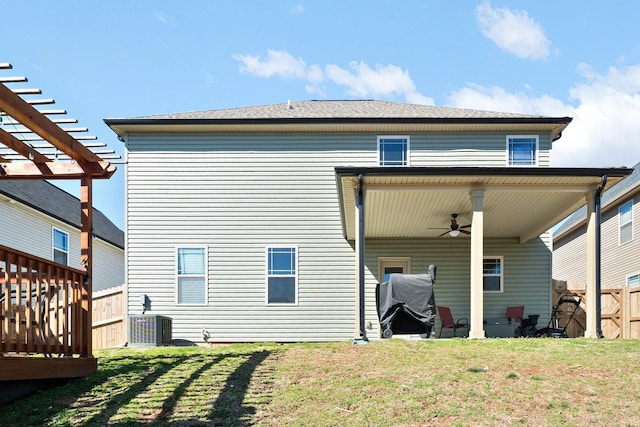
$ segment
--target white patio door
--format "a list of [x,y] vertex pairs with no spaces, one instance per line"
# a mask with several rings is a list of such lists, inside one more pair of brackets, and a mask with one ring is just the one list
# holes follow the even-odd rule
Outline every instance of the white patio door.
[[379,265],[379,276],[378,280],[381,283],[389,279],[390,274],[395,273],[410,274],[410,257],[381,257],[378,259]]

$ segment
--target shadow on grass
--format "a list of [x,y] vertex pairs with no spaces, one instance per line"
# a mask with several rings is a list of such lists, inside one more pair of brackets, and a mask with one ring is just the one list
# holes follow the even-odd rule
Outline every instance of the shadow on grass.
[[223,389],[219,394],[214,404],[209,418],[216,421],[216,425],[249,425],[251,424],[243,421],[249,416],[254,414],[256,409],[255,407],[244,404],[246,394],[249,388],[250,382],[256,369],[269,355],[269,351],[262,351],[251,354],[249,358],[236,368],[234,372],[230,374]]
[[[15,425],[18,419],[22,425],[83,425],[87,426],[161,425],[215,425],[240,426],[252,424],[251,419],[256,410],[255,406],[244,401],[256,369],[269,355],[270,351],[232,352],[218,353],[168,354],[140,354],[109,357],[100,360],[98,371],[89,377],[71,381],[62,386],[47,390],[2,408],[0,412],[0,426]],[[191,414],[183,405],[193,403],[189,401],[193,395],[207,398],[198,402],[198,410]]]

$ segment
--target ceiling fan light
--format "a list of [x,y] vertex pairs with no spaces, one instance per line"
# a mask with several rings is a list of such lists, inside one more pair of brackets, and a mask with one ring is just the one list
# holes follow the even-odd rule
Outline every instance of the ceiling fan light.
[[450,230],[448,234],[452,237],[457,237],[460,233],[460,231],[456,229],[457,230]]

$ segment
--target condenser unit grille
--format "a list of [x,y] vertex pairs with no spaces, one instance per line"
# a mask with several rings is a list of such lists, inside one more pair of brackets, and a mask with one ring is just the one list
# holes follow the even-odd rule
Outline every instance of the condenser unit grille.
[[137,315],[129,317],[129,327],[128,342],[130,346],[153,346],[170,345],[172,338],[172,322],[171,318],[165,316],[149,315]]

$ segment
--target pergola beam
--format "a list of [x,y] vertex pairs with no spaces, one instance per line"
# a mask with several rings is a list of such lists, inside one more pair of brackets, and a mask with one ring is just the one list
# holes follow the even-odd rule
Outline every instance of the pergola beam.
[[5,112],[40,136],[44,139],[79,163],[83,168],[92,163],[97,163],[101,161],[100,157],[95,154],[43,115],[26,101],[25,101],[4,85],[0,83],[0,110]]
[[31,146],[25,143],[3,129],[0,129],[0,143],[11,149],[17,153],[21,155],[26,159],[33,161],[35,163],[43,163],[48,161],[48,158],[46,157]]
[[57,162],[48,160],[45,162],[38,163],[22,162],[17,162],[0,165],[0,175],[12,179],[79,179],[86,175],[96,179],[106,179],[111,177],[116,170],[116,167],[107,162],[92,163],[84,168],[80,167],[77,163],[67,162]]

